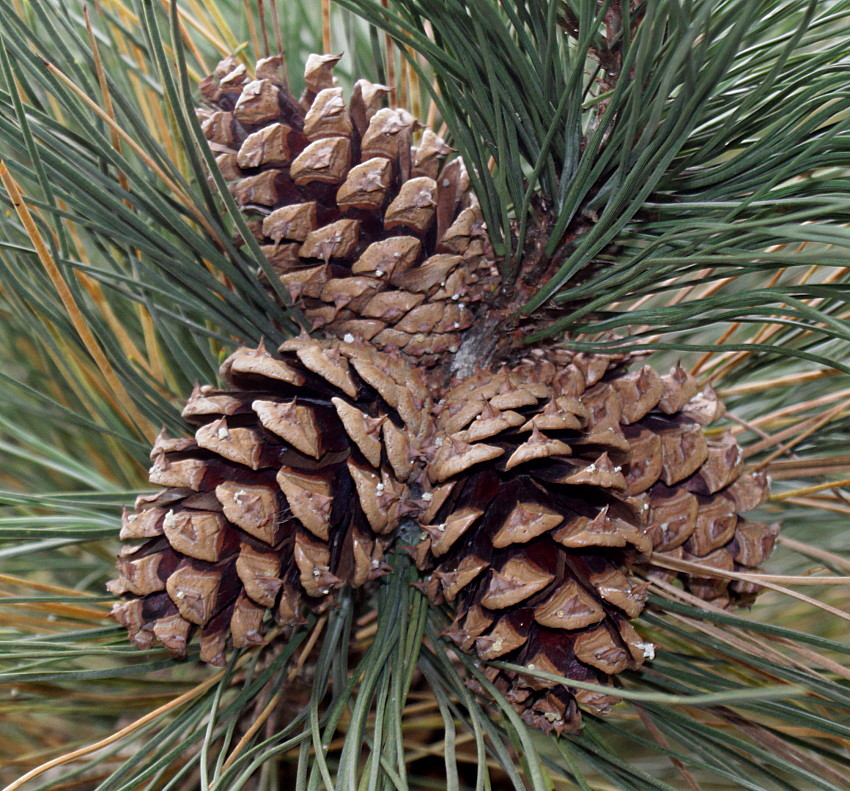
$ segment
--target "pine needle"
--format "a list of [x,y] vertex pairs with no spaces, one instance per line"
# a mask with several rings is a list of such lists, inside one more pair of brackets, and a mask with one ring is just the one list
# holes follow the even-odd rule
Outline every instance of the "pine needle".
[[78,334],[114,393],[121,396],[120,401],[132,423],[132,427],[150,440],[155,436],[155,430],[136,408],[86,322],[61,272],[55,262],[25,202],[19,186],[8,170],[4,161],[0,158],[0,178],[42,264],[45,268],[68,313]]
[[[47,762],[28,772],[17,780],[5,787],[2,791],[16,791],[31,780],[54,768],[76,761],[85,756],[102,749],[135,733],[148,724],[157,720],[167,713],[179,708],[184,704],[198,697],[214,686],[226,675],[227,671],[223,669],[194,687],[100,741],[71,752]],[[248,654],[237,664],[242,665],[248,660]]]

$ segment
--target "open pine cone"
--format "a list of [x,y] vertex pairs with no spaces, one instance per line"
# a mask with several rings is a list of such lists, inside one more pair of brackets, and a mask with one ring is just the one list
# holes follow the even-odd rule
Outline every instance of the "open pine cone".
[[201,660],[223,665],[227,639],[236,647],[262,642],[266,612],[286,626],[301,621],[302,604],[317,610],[328,604],[328,594],[344,584],[356,588],[388,571],[382,553],[402,517],[412,510],[407,483],[413,483],[420,443],[430,431],[430,398],[417,373],[396,355],[379,352],[367,345],[297,338],[285,343],[276,358],[263,349],[238,349],[221,367],[228,390],[196,387],[182,415],[199,426],[193,438],[170,439],[161,434],[152,450],[151,482],[168,487],[157,495],[138,498],[135,511],[124,515],[120,538],[141,542],[125,545],[118,563],[120,578],[110,583],[110,592],[134,596],[113,611],[139,647],[148,647],[155,638],[176,656],[184,656],[190,630],[201,628]]
[[[772,549],[777,528],[739,519],[738,512],[759,506],[768,491],[763,476],[741,475],[741,450],[729,435],[706,441],[702,428],[723,412],[711,388],[699,393],[696,381],[679,366],[663,377],[647,366],[632,372],[623,371],[621,359],[551,350],[495,372],[483,370],[451,388],[435,407],[435,441],[431,444],[427,474],[434,487],[430,508],[422,515],[424,539],[413,551],[420,569],[434,569],[423,587],[434,602],[450,601],[457,615],[448,635],[465,651],[473,651],[483,660],[499,659],[573,679],[605,684],[618,672],[639,667],[653,651],[628,622],[643,611],[647,584],[633,578],[631,571],[647,563],[652,552],[728,571],[757,567]],[[549,731],[575,730],[581,724],[575,701],[594,712],[606,711],[617,698],[579,690],[570,692],[556,683],[490,667],[490,677],[530,723]],[[755,586],[716,578],[682,575],[687,590],[725,607],[752,596]],[[668,576],[667,571],[649,569],[649,574]]]
[[469,190],[469,178],[460,158],[442,162],[451,149],[430,130],[423,130],[418,146],[411,146],[418,123],[407,111],[380,106],[390,88],[358,80],[348,107],[331,73],[338,56],[310,56],[305,75],[307,90],[300,103],[288,95],[280,77],[280,57],[259,61],[253,79],[229,58],[200,87],[213,109],[199,111],[203,130],[218,155],[217,161],[238,203],[244,208],[261,247],[293,299],[298,300],[314,328],[339,337],[352,333],[379,348],[393,347],[427,365],[437,362],[443,354],[457,352],[460,335],[473,324],[473,307],[497,285],[492,251],[477,201]]
[[410,551],[427,577],[422,586],[435,603],[447,603],[456,615],[448,634],[463,651],[583,681],[612,685],[612,696],[590,693],[491,666],[484,671],[531,725],[559,733],[580,728],[579,706],[602,713],[616,700],[613,676],[643,663],[653,652],[630,623],[645,607],[646,575],[680,580],[690,592],[723,607],[751,600],[758,586],[652,566],[652,553],[726,571],[757,568],[770,553],[777,528],[739,518],[766,498],[765,477],[741,474],[742,454],[732,436],[703,432],[724,410],[710,387],[704,390],[679,366],[663,376],[646,366],[630,372],[632,358],[577,354],[552,345],[523,358],[506,340],[500,360],[481,359],[471,374],[453,377],[451,361],[475,321],[475,306],[490,315],[499,286],[491,245],[462,163],[429,129],[412,145],[419,124],[405,111],[380,106],[389,89],[359,80],[347,107],[331,73],[337,57],[310,56],[304,97],[297,102],[283,86],[277,57],[258,62],[254,78],[229,58],[200,87],[210,107],[198,112],[224,175],[279,278],[325,340],[299,338],[285,342],[276,353],[239,348],[221,367],[225,388],[196,387],[182,414],[198,427],[193,438],[157,439],[150,481],[166,488],[141,499],[123,521],[119,575],[109,589],[124,598],[113,610],[139,647],[158,642],[181,657],[194,630],[199,630],[202,660],[221,665],[229,648],[263,642],[267,623],[298,624],[305,608],[321,611],[341,586],[361,587],[388,571],[382,557],[404,519],[420,525],[422,541]]

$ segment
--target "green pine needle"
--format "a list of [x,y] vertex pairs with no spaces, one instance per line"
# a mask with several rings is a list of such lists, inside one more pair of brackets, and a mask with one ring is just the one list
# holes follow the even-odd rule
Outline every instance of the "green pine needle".
[[[656,660],[620,679],[623,700],[606,719],[587,715],[584,734],[556,738],[528,729],[501,695],[478,697],[466,682],[489,685],[480,666],[441,637],[446,618],[412,584],[417,575],[402,550],[390,555],[394,570],[367,601],[351,598],[263,649],[238,652],[219,675],[197,661],[197,648],[179,663],[158,648],[137,651],[107,615],[121,509],[146,489],[147,450],[160,425],[182,432],[178,406],[196,381],[215,382],[220,360],[236,344],[274,343],[298,329],[300,317],[255,286],[265,263],[219,177],[193,117],[194,84],[228,53],[249,60],[276,46],[275,17],[296,94],[307,53],[322,50],[320,2],[100,0],[0,0],[0,160],[19,189],[75,307],[69,309],[21,217],[0,192],[0,449],[6,462],[0,472],[0,782],[14,784],[36,769],[24,789],[84,788],[102,791],[338,789],[723,789],[843,791],[850,768],[847,622],[809,604],[769,591],[747,613],[711,611],[656,583],[637,628],[656,648]],[[336,0],[331,21],[343,85],[361,77],[386,80],[388,63],[414,76],[396,88],[423,117],[429,108],[467,164],[506,277],[516,274],[533,244],[548,256],[522,310],[536,320],[529,342],[567,332],[576,349],[639,348],[685,362],[719,389],[750,464],[767,466],[775,495],[754,517],[783,523],[783,541],[767,568],[779,576],[847,575],[848,398],[850,389],[846,296],[849,243],[848,0],[701,0],[637,3],[549,0]],[[127,397],[105,385],[103,371],[78,331],[83,322]],[[807,585],[805,591],[822,604],[846,610],[845,588]]]

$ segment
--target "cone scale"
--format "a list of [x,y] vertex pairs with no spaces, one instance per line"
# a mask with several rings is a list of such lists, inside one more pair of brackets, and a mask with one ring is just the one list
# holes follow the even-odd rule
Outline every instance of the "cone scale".
[[[725,571],[757,569],[771,551],[778,528],[741,518],[768,495],[764,476],[743,474],[741,449],[730,435],[704,431],[724,410],[711,388],[702,389],[680,366],[663,375],[633,358],[577,354],[556,345],[465,366],[462,376],[451,363],[477,319],[493,311],[500,287],[491,244],[463,164],[440,139],[403,110],[385,106],[389,88],[359,80],[348,102],[332,76],[333,56],[310,56],[301,100],[291,97],[280,78],[280,59],[266,58],[249,71],[228,58],[200,87],[206,104],[198,116],[222,172],[278,278],[311,322],[312,335],[286,341],[278,350],[238,348],[221,367],[222,386],[196,386],[182,413],[195,429],[193,437],[157,438],[149,480],[163,489],[140,500],[123,518],[114,614],[140,648],[160,643],[177,657],[197,638],[202,661],[222,665],[230,649],[264,643],[270,623],[291,626],[331,605],[340,587],[365,588],[390,570],[383,560],[404,520],[419,525],[420,541],[409,549],[424,577],[420,586],[435,604],[448,605],[455,619],[445,635],[461,650],[478,656],[486,676],[532,726],[559,733],[581,728],[580,709],[603,714],[616,700],[615,675],[641,666],[654,650],[629,623],[645,609],[647,576],[679,581],[689,592],[724,608],[751,601],[759,587],[710,575],[677,573],[652,565],[653,553]],[[575,680],[612,686],[608,696],[486,665],[495,659]]]

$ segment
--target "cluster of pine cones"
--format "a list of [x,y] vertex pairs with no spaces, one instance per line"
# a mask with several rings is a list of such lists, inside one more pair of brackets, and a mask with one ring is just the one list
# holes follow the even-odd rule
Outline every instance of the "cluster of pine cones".
[[270,624],[299,625],[305,611],[328,608],[341,587],[362,588],[390,571],[384,559],[402,524],[418,528],[419,542],[408,548],[423,573],[422,590],[456,615],[447,635],[461,650],[478,654],[485,674],[532,725],[558,733],[580,729],[579,706],[599,714],[617,699],[489,666],[494,658],[576,680],[608,685],[621,670],[638,668],[654,652],[629,622],[644,609],[648,577],[679,578],[688,591],[719,606],[751,601],[758,587],[714,576],[671,572],[651,565],[652,555],[693,561],[704,568],[730,571],[756,569],[772,550],[777,528],[740,518],[768,493],[764,476],[742,474],[742,453],[732,437],[703,430],[724,412],[711,387],[703,389],[679,366],[663,376],[627,357],[590,356],[554,346],[516,354],[464,376],[451,376],[451,359],[500,287],[493,252],[463,164],[439,138],[405,111],[384,106],[389,88],[359,80],[347,106],[331,72],[336,56],[310,56],[302,99],[292,97],[282,81],[278,57],[260,60],[251,78],[245,66],[226,59],[200,87],[207,106],[197,113],[217,161],[267,258],[322,339],[301,336],[275,350],[239,348],[222,365],[222,387],[197,386],[182,413],[197,428],[193,437],[156,439],[149,481],[164,488],[139,500],[123,521],[114,614],[140,648],[157,642],[182,657],[193,634],[199,636],[201,660],[223,665],[228,649],[263,643]]

